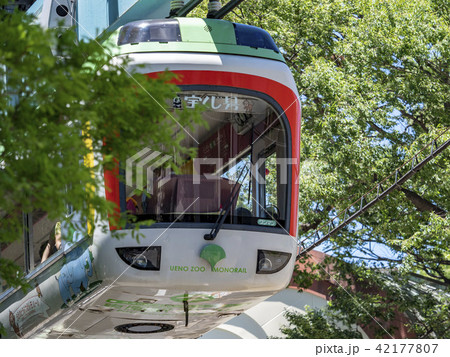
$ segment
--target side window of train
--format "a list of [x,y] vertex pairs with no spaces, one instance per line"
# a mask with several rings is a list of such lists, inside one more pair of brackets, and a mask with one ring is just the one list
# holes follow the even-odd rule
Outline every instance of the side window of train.
[[[20,238],[10,243],[2,243],[0,256],[4,258],[12,261],[19,266],[24,275],[29,273],[42,264],[50,264],[51,257],[61,254],[63,246],[61,234],[61,223],[56,219],[51,220],[45,211],[37,210],[30,214],[22,214],[22,228],[20,234]],[[8,289],[6,282],[1,280],[0,294]],[[21,274],[18,270],[17,274]]]
[[[1,242],[0,249],[0,257],[4,259],[8,259],[17,265],[23,272],[27,272],[27,268],[25,254],[25,250],[23,230],[18,238],[12,242]],[[2,279],[0,283],[0,294],[9,288],[6,282]],[[8,219],[9,214],[4,213],[1,215],[2,219]],[[23,214],[19,213],[18,219],[22,219],[22,215]],[[19,272],[16,273],[19,274]]]
[[32,241],[33,251],[33,267],[37,267],[39,264],[43,263],[62,249],[61,226],[61,222],[56,219],[50,220],[46,212],[38,210],[33,212],[32,217],[32,229],[30,232],[30,240]]

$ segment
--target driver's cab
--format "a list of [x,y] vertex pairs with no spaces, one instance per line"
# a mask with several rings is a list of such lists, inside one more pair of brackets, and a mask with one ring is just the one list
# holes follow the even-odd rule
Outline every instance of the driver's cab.
[[141,153],[127,162],[124,183],[122,183],[121,208],[139,220],[152,220],[158,223],[170,222],[185,223],[214,223],[223,211],[229,210],[224,224],[238,225],[247,230],[259,227],[288,230],[287,213],[289,209],[290,166],[287,125],[283,114],[269,98],[247,91],[237,90],[233,92],[222,90],[192,90],[188,88],[173,99],[171,111],[174,115],[180,110],[187,110],[202,106],[208,108],[201,113],[206,124],[196,126],[186,134],[182,142],[182,146],[194,149],[195,154],[191,157],[186,156],[173,166],[179,166],[178,170],[172,169],[174,156],[153,151],[143,146]]

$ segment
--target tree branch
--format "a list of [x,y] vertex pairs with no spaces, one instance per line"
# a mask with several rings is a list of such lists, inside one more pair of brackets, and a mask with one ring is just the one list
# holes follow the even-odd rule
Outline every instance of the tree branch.
[[387,258],[376,255],[375,256],[374,258],[367,257],[363,257],[355,256],[355,255],[351,257],[354,258],[363,260],[367,260],[383,262],[401,263],[404,261],[400,259],[401,260]]
[[[308,223],[300,223],[299,226],[303,233],[305,233],[309,231],[309,230],[313,230],[315,229],[323,222],[324,218],[318,218],[313,221],[314,222]],[[328,206],[322,211],[315,210],[319,213],[328,212],[333,208],[332,206]]]
[[405,110],[399,110],[402,115],[407,118],[410,119],[415,123],[416,123],[427,133],[429,132],[428,128],[426,126],[423,121],[420,120],[415,116],[406,112]]
[[389,140],[399,145],[403,144],[398,140],[391,138],[392,135],[376,125],[377,124],[370,122],[372,121],[367,121],[367,122],[371,128],[375,130],[381,134]]
[[446,216],[447,212],[441,208],[429,201],[425,199],[421,196],[416,193],[405,188],[401,187],[400,189],[405,195],[408,200],[421,212],[433,212],[440,216],[444,218]]

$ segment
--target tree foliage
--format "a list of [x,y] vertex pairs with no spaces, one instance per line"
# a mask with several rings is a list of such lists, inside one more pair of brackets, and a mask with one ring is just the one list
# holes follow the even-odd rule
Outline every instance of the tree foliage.
[[362,334],[355,329],[350,327],[344,328],[341,322],[335,318],[330,316],[325,316],[326,312],[319,310],[307,309],[305,314],[296,313],[288,311],[285,314],[289,325],[281,328],[281,332],[289,339],[345,339],[362,338]]
[[[149,148],[161,150],[161,144],[169,152],[185,150],[180,145],[182,134],[174,137],[174,133],[181,131],[180,126],[189,127],[199,119],[181,113],[177,120],[172,120],[165,109],[168,98],[172,99],[178,88],[168,83],[172,77],[170,73],[158,79],[149,79],[144,75],[128,72],[126,68],[127,60],[112,62],[109,54],[112,49],[94,40],[77,42],[75,32],[53,29],[45,31],[28,16],[20,12],[8,13],[0,9],[0,198],[0,243],[4,245],[19,239],[22,233],[22,212],[46,211],[50,219],[64,219],[68,205],[81,216],[78,228],[86,231],[87,221],[94,225],[111,219],[117,226],[122,218],[114,214],[116,207],[97,193],[102,191],[104,169],[115,169],[117,162],[122,162],[142,149],[142,142]],[[0,276],[9,285],[18,285],[17,267],[13,267],[2,258]],[[89,154],[95,159],[93,168],[84,163]]]
[[[450,89],[449,65],[450,35],[449,3],[445,0],[375,0],[350,1],[336,0],[258,0],[244,3],[228,18],[265,28],[273,36],[293,72],[302,102],[302,125],[299,236],[306,237],[331,216],[344,209],[410,158],[426,144],[450,125]],[[331,309],[342,311],[343,318],[352,323],[372,324],[386,336],[395,306],[412,320],[408,328],[420,337],[450,337],[450,324],[447,318],[450,287],[449,219],[450,199],[450,149],[438,156],[418,173],[361,217],[334,236],[325,249],[337,258],[333,266],[343,283],[348,277],[373,284],[388,295],[379,297],[372,292],[353,292],[351,299],[343,289],[334,293]],[[311,273],[300,272],[299,284],[315,279],[307,274],[322,274],[323,265],[317,264]],[[412,273],[437,280],[439,284],[432,285],[426,278],[412,287]],[[352,265],[344,264],[342,260],[353,261]],[[442,139],[449,139],[448,131]]]

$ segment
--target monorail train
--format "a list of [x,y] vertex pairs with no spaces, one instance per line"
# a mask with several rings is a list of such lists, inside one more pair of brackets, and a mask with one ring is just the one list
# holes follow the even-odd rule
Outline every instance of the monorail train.
[[[166,164],[171,158],[167,155],[152,151],[145,146],[122,165],[124,179],[120,180],[110,171],[104,175],[106,198],[141,221],[154,220],[154,224],[141,228],[139,242],[132,236],[133,226],[121,228],[122,240],[111,238],[112,226],[107,233],[96,229],[91,240],[65,230],[40,211],[25,217],[31,233],[21,242],[2,247],[1,256],[24,262],[31,290],[5,289],[0,296],[0,321],[3,327],[2,338],[27,337],[51,338],[118,337],[195,338],[286,287],[291,278],[297,251],[297,224],[300,133],[300,103],[293,77],[273,39],[263,29],[216,19],[175,18],[158,20],[141,20],[126,24],[113,33],[111,39],[119,45],[115,57],[129,56],[128,70],[148,74],[151,78],[166,70],[177,74],[180,91],[169,105],[170,113],[203,105],[202,116],[207,125],[194,127],[184,139],[183,145],[196,150],[194,159],[183,157],[184,163],[175,173]],[[69,234],[75,237],[75,243],[68,244],[41,263],[38,253],[41,243],[47,241],[49,233],[57,242]]]

